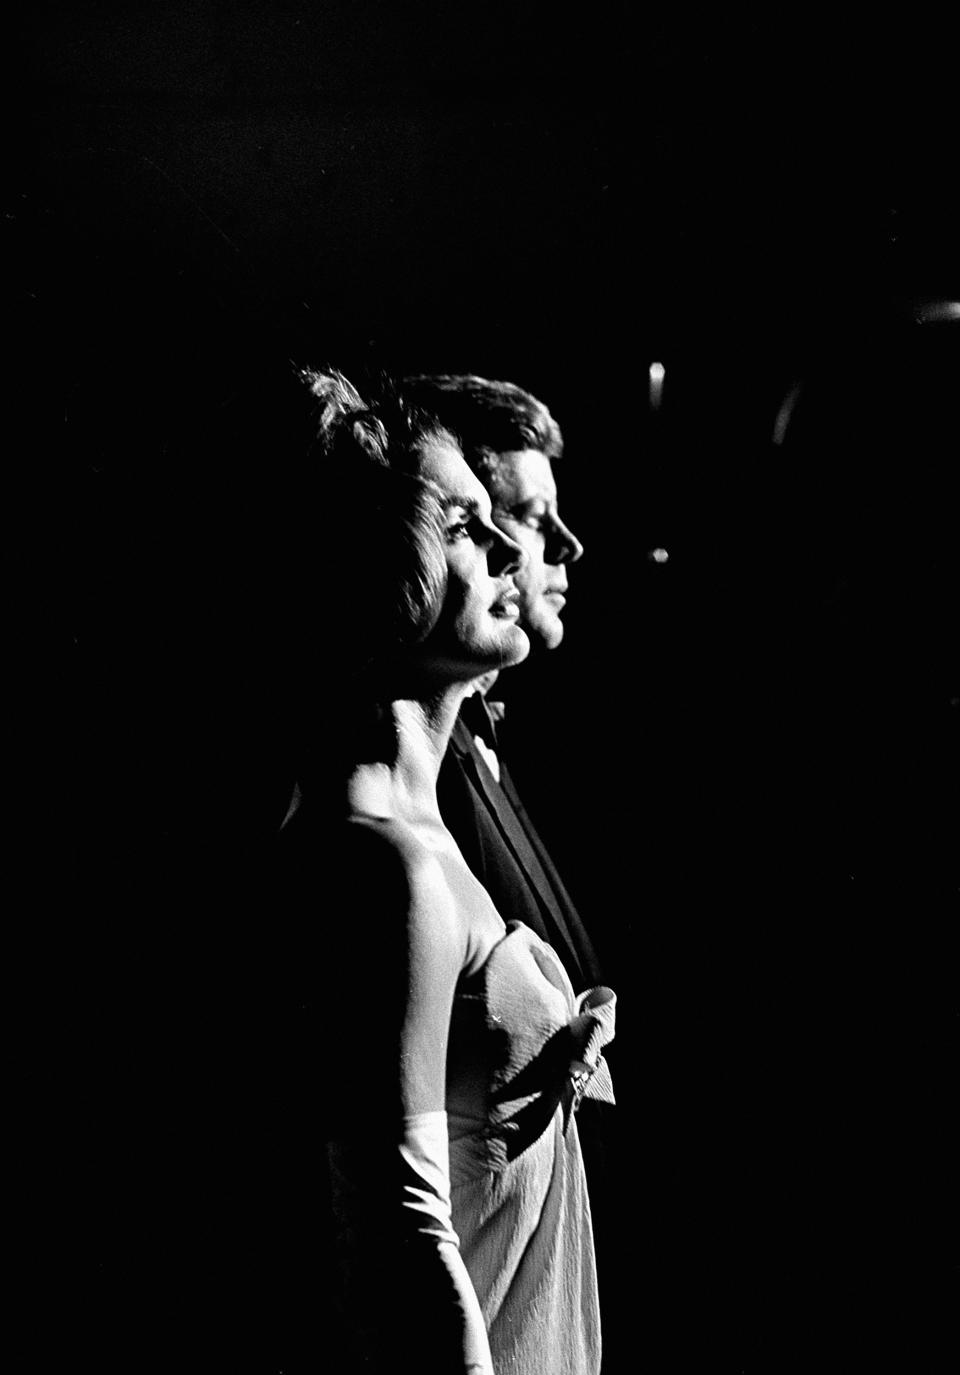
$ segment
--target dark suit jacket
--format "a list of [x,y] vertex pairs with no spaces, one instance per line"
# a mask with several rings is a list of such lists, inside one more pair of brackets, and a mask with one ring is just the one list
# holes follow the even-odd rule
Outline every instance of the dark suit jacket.
[[440,773],[437,789],[441,815],[459,845],[469,867],[485,887],[504,920],[521,920],[554,947],[565,966],[577,993],[602,981],[598,960],[582,922],[542,842],[525,811],[505,765],[501,758],[501,784],[492,776],[463,720],[457,720]]

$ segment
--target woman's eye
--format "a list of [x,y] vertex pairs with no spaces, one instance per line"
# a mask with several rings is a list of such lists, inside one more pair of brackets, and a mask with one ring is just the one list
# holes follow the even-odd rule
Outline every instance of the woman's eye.
[[447,528],[447,540],[451,542],[465,538],[469,534],[470,526],[470,521],[461,521]]

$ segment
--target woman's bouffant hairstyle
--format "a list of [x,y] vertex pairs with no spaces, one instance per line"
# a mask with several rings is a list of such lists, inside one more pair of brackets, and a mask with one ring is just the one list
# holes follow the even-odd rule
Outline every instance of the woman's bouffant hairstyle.
[[319,509],[318,546],[328,567],[331,596],[337,603],[334,615],[349,666],[358,674],[368,674],[426,636],[437,622],[446,586],[446,564],[443,540],[443,509],[437,489],[416,474],[423,442],[444,431],[434,416],[410,401],[390,378],[380,378],[362,395],[339,371],[304,368],[299,375],[315,400],[311,462],[315,475]]
[[560,427],[542,402],[517,385],[466,374],[418,375],[405,379],[403,385],[408,395],[418,404],[430,410],[457,439],[471,468],[481,474],[494,470],[500,455],[530,449],[543,453],[551,462],[562,455],[563,443]]

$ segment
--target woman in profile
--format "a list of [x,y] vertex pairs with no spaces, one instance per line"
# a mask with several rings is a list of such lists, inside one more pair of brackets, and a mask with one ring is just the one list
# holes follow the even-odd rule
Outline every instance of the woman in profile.
[[597,1375],[601,1360],[590,1215],[573,1112],[583,1093],[612,1098],[600,1049],[612,1035],[613,994],[597,988],[577,999],[557,956],[531,930],[499,913],[465,864],[437,809],[436,775],[461,702],[479,675],[523,660],[530,646],[517,621],[516,572],[523,552],[491,523],[490,499],[449,434],[386,385],[364,400],[341,374],[304,373],[319,406],[317,462],[327,519],[339,533],[326,541],[322,518],[315,534],[331,595],[317,600],[310,632],[332,647],[338,672],[326,671],[325,691],[337,704],[319,724],[312,763],[303,770],[280,839],[287,863],[297,865],[305,919],[321,921],[324,1071],[312,1090],[322,1096],[345,1325],[353,1359],[361,1368],[492,1375]]

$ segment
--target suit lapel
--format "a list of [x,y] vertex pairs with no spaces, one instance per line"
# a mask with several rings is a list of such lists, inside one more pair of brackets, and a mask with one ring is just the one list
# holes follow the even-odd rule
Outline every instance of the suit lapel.
[[555,899],[553,885],[526,833],[510,798],[493,777],[475,747],[467,728],[458,719],[451,740],[451,746],[459,756],[469,781],[481,797],[540,905],[548,911],[553,925],[566,947],[565,954],[572,970],[582,971],[583,962],[566,920]]
[[548,880],[548,893],[552,896],[551,909],[558,913],[568,939],[577,952],[578,964],[586,983],[600,983],[602,975],[593,945],[545,845],[528,814],[516,789],[508,768],[501,758],[501,785],[531,848]]

